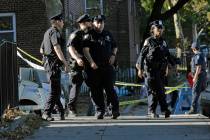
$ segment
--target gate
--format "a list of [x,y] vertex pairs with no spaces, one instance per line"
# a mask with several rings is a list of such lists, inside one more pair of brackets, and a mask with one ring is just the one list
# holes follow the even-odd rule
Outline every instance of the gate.
[[1,44],[0,45],[0,114],[1,116],[3,112],[9,103],[11,107],[17,106],[18,104],[18,84],[17,65],[17,44],[5,41]]

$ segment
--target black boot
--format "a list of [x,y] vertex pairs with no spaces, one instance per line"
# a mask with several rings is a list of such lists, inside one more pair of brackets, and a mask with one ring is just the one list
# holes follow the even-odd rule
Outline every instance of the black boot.
[[117,119],[120,115],[119,111],[114,111],[112,114],[112,119]]
[[165,118],[169,118],[171,114],[172,113],[168,110],[166,110],[165,113]]

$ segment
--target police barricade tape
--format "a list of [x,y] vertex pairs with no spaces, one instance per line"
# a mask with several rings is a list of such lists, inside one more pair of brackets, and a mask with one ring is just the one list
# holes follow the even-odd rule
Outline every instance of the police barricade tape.
[[[180,85],[173,87],[167,87],[167,86],[164,88],[168,89],[170,89],[166,91],[165,94],[169,94],[173,92],[174,91],[185,88],[191,88],[183,85],[186,85],[184,84],[180,84]],[[141,84],[129,83],[124,82],[116,81],[115,85],[122,86],[127,86],[138,87],[145,86]]]
[[[23,57],[19,51],[18,52],[19,48],[17,51],[17,56],[19,57],[30,66],[35,69],[42,70],[44,70],[44,67],[41,66],[34,63]],[[26,53],[26,52],[25,51],[24,55]],[[21,51],[22,53],[24,52],[22,51]],[[28,55],[26,56],[30,55],[27,53]],[[38,60],[38,59],[37,58],[37,60]],[[39,59],[39,61],[40,61],[40,60]]]
[[[26,55],[30,58],[41,64],[43,64],[43,62],[31,55],[24,51],[18,47],[17,46],[18,51],[17,49],[17,55],[24,61],[29,65],[34,68],[36,69],[43,70],[45,69],[43,67],[32,62],[23,57],[20,53],[21,52]],[[115,85],[121,86],[125,86],[140,87],[145,85],[140,84],[130,83],[118,81],[117,82],[116,80]],[[164,88],[169,89],[171,90],[167,90],[165,93],[165,94],[169,94],[179,89],[186,88],[191,88],[189,87],[184,87],[184,84],[180,84],[180,85],[173,87],[166,87]]]
[[22,53],[26,55],[30,58],[41,64],[43,64],[43,62],[35,57],[24,51],[18,47],[17,46],[17,50],[18,50]]

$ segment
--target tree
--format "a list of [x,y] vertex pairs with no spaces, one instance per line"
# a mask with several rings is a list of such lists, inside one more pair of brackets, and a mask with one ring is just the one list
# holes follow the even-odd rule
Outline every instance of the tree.
[[[147,22],[147,25],[143,36],[142,43],[142,45],[144,41],[150,34],[149,35],[149,30],[150,28],[149,23],[155,20],[166,20],[171,17],[179,10],[189,1],[191,0],[178,0],[176,4],[168,10],[166,10],[163,14],[162,12],[163,6],[166,0],[155,0],[154,2],[150,16]],[[144,0],[141,0],[142,3],[147,5],[148,7],[148,3],[153,3],[153,1],[151,0],[146,0],[148,2],[144,2],[146,1]],[[143,4],[142,6],[144,6]]]
[[[176,50],[177,58],[181,58],[182,52],[182,50],[184,46],[184,36],[181,23],[181,18],[179,13],[178,12],[173,15],[174,23],[175,30],[176,36]],[[168,0],[168,5],[169,9],[174,6],[175,6],[175,5],[177,2],[177,0]]]
[[188,16],[188,19],[189,17],[192,23],[193,38],[192,40],[196,43],[199,37],[207,28],[209,24],[208,18],[208,14],[210,11],[210,1],[208,0],[192,0],[189,5],[186,6],[184,10],[185,16]]

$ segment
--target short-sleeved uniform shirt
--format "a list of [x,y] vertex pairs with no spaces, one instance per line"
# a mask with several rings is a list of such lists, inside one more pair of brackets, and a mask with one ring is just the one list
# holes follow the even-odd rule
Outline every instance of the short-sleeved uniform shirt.
[[77,30],[72,33],[71,34],[69,38],[67,43],[67,47],[74,47],[77,52],[81,55],[83,56],[82,39],[83,40],[84,31],[80,30]]
[[112,55],[112,52],[115,47],[116,49],[116,43],[113,38],[113,37],[110,32],[106,31],[105,30],[100,33],[97,32],[93,30],[91,30],[88,34],[84,35],[84,42],[83,47],[87,47],[91,50],[90,51],[91,56],[96,64],[100,66],[100,65],[104,65],[109,63],[110,56]]
[[201,52],[200,52],[196,54],[192,57],[191,66],[191,70],[194,75],[196,71],[196,66],[200,65],[201,67],[201,72],[205,72],[206,68],[206,64],[204,56]]
[[58,44],[60,45],[62,51],[64,48],[64,41],[60,33],[55,27],[52,27],[50,28],[45,32],[43,41],[44,53],[47,57],[48,55],[57,57],[57,56],[54,50],[53,46],[54,46]]

